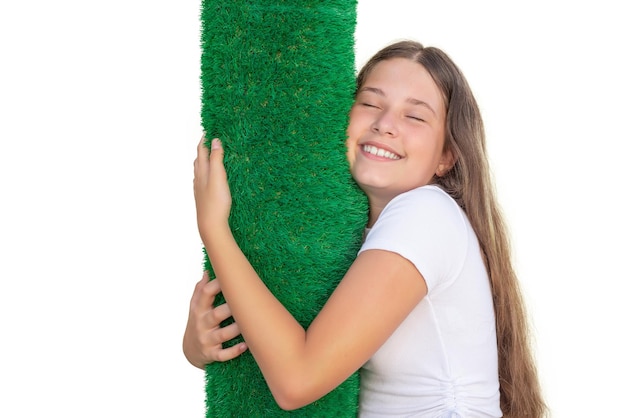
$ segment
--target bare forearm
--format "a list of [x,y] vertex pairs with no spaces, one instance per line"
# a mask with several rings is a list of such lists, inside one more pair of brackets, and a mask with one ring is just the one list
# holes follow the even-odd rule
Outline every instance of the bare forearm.
[[392,252],[370,250],[357,259],[306,332],[266,287],[239,248],[227,225],[211,229],[210,239],[204,241],[210,259],[222,285],[222,290],[234,317],[278,404],[285,409],[299,408],[324,396],[356,371],[387,339],[426,293],[426,286],[411,262]]
[[[351,342],[349,348],[337,349],[336,341],[338,336],[337,321],[329,321],[329,327],[321,326],[316,339],[311,337],[272,294],[258,276],[234,240],[228,225],[231,203],[231,197],[223,161],[224,152],[219,140],[213,139],[210,156],[202,139],[198,146],[198,156],[194,162],[194,194],[196,201],[198,228],[209,257],[233,316],[251,351],[258,363],[277,402],[285,409],[293,409],[314,401],[331,390],[355,370],[355,366],[349,363],[338,372],[334,359],[345,357],[344,353],[353,351]],[[331,317],[343,317],[343,311],[336,316]]]
[[223,293],[231,308],[234,317],[252,353],[260,367],[270,387],[275,394],[281,391],[283,386],[291,380],[290,373],[298,373],[303,364],[303,354],[306,334],[303,328],[272,294],[259,277],[235,241],[229,228],[225,226],[218,229],[214,228],[205,243],[211,263],[220,281]]

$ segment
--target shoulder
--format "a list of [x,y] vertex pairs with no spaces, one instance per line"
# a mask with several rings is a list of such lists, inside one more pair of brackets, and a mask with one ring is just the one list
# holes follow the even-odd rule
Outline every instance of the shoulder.
[[399,195],[389,202],[369,232],[361,250],[378,249],[394,252],[411,261],[422,274],[431,290],[437,283],[455,277],[463,264],[467,253],[471,228],[462,210],[448,194],[437,186],[424,186]]
[[439,187],[434,185],[427,185],[408,191],[397,196],[391,200],[388,206],[403,204],[413,204],[420,203],[424,204],[454,207],[458,207],[458,206],[452,197]]
[[419,223],[437,220],[446,221],[447,225],[451,223],[460,225],[464,223],[464,215],[462,210],[454,200],[447,193],[437,186],[428,185],[408,191],[397,196],[388,203],[381,213],[380,219],[384,220],[390,218],[402,217],[406,221],[414,220]]

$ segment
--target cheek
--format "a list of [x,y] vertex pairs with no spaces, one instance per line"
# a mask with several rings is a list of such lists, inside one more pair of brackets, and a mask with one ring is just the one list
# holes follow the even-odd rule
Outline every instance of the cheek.
[[367,120],[363,116],[363,115],[358,109],[353,107],[349,115],[350,116],[349,123],[347,130],[346,149],[347,156],[351,167],[359,151],[357,143],[359,139],[364,135],[367,128]]
[[346,156],[350,166],[351,168],[354,161],[356,153],[357,146],[356,145],[356,138],[352,137],[349,136],[347,140],[346,141]]
[[358,118],[354,117],[354,111],[350,113],[350,121],[346,133],[347,137],[346,141],[346,145],[349,150],[356,147],[356,144],[363,130],[362,124],[359,122]]

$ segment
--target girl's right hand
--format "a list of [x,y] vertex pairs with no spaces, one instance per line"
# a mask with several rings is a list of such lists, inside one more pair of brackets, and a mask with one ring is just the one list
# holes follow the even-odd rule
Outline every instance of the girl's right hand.
[[183,351],[188,361],[196,367],[203,369],[205,365],[216,361],[221,362],[227,361],[237,357],[247,349],[246,343],[240,343],[228,348],[223,348],[222,343],[230,340],[241,334],[237,323],[233,323],[223,328],[219,324],[232,316],[229,306],[225,303],[216,307],[213,306],[215,297],[221,290],[217,279],[209,281],[206,271],[202,278],[196,285],[191,300],[188,320],[183,340]]

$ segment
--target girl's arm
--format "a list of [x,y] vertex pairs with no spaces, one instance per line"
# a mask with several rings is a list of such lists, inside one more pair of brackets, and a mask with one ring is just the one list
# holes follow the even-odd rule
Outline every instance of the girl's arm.
[[238,356],[246,350],[246,343],[240,343],[227,348],[222,348],[222,343],[231,340],[240,334],[237,322],[222,328],[219,324],[232,316],[229,305],[225,303],[215,307],[213,305],[215,298],[221,291],[218,279],[209,281],[206,271],[201,279],[196,285],[190,303],[188,320],[183,339],[183,352],[188,361],[197,368],[203,369],[208,364],[216,361],[221,362],[230,360]]
[[253,269],[233,238],[228,223],[230,208],[230,194],[223,165],[223,150],[219,142],[214,140],[210,159],[202,141],[198,147],[194,184],[199,230],[213,268],[220,280],[222,291],[230,306],[231,311],[277,402],[283,409],[296,409],[317,400],[336,387],[365,363],[387,339],[425,295],[427,288],[422,276],[412,263],[397,254],[379,250],[368,250],[359,255],[308,330],[304,329],[271,293]]

